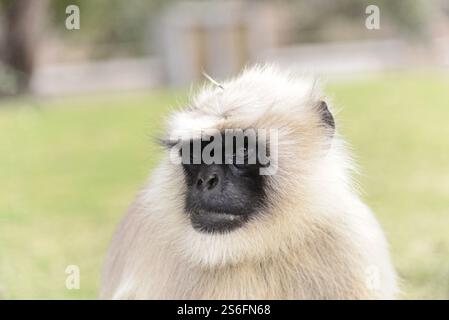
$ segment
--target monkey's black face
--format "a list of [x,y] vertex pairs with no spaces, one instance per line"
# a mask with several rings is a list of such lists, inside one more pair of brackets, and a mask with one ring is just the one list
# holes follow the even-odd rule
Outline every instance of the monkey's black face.
[[[198,231],[211,233],[216,232],[221,233],[233,230],[242,226],[264,206],[265,199],[264,186],[264,176],[259,174],[260,163],[248,164],[248,151],[246,145],[243,150],[245,163],[238,165],[235,161],[207,164],[202,161],[198,164],[183,164],[187,187],[187,192],[185,202],[185,209],[190,218],[193,227]],[[201,142],[202,151],[208,143]],[[232,156],[235,160],[235,147]],[[227,156],[224,152],[223,160]]]

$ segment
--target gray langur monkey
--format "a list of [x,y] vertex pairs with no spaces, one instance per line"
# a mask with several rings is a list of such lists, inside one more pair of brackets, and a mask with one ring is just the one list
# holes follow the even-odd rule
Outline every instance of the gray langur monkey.
[[[168,149],[161,163],[143,189],[119,226],[112,241],[103,270],[100,298],[105,299],[393,299],[397,293],[396,275],[390,260],[387,243],[381,228],[368,207],[360,200],[350,176],[352,165],[343,141],[335,131],[334,119],[316,82],[284,72],[273,66],[255,66],[244,71],[241,75],[222,84],[206,86],[190,103],[189,107],[173,114],[167,122],[167,137],[181,137],[176,145],[168,139]],[[236,128],[276,129],[277,137],[268,143],[268,138],[258,136],[259,141],[269,147],[270,160],[276,160],[276,169],[273,174],[260,175],[260,162],[239,164],[231,162],[214,163],[173,161],[172,149],[191,144],[196,137],[201,140],[201,151],[208,145],[202,140],[202,132],[213,129],[220,132]],[[245,143],[243,154],[248,151]]]

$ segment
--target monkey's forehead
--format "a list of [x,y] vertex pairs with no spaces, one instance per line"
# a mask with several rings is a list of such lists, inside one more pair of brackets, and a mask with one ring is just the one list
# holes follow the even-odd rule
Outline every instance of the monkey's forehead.
[[224,126],[225,118],[215,115],[210,115],[198,113],[199,112],[190,111],[188,112],[180,112],[176,113],[170,118],[169,123],[169,135],[177,137],[191,137],[200,136],[209,132],[216,130],[218,130]]
[[170,118],[169,123],[168,134],[172,136],[181,137],[185,137],[188,139],[205,136],[212,136],[218,133],[225,133],[228,131],[248,130],[267,129],[274,127],[272,123],[266,126],[259,116],[256,116],[257,110],[249,114],[241,113],[234,113],[231,115],[217,113],[217,114],[204,113],[199,110],[192,111],[180,112],[176,113]]
[[194,135],[209,130],[222,130],[226,128],[236,128],[245,129],[251,127],[268,129],[277,125],[281,127],[282,123],[276,123],[276,119],[282,122],[282,118],[293,117],[299,121],[306,115],[309,108],[322,98],[320,90],[313,78],[296,76],[272,66],[256,66],[243,72],[240,76],[223,83],[221,88],[214,85],[203,88],[191,101],[188,108],[172,115],[169,120],[168,126],[169,134],[180,136],[187,135]]

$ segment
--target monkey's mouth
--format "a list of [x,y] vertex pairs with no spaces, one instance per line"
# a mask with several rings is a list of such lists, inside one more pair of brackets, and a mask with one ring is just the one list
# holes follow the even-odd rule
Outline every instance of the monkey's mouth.
[[235,214],[219,212],[205,210],[201,209],[197,209],[197,210],[189,212],[190,219],[192,224],[193,228],[200,232],[213,233],[223,233],[228,232],[240,227],[248,220],[248,216],[244,214]]

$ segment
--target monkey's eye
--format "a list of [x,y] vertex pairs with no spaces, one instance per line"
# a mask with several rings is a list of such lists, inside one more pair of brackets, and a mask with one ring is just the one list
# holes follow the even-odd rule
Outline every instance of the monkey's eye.
[[250,150],[249,150],[247,145],[246,145],[241,148],[237,150],[233,153],[233,165],[238,168],[244,168],[249,164],[249,160]]
[[193,146],[193,142],[190,141],[182,144],[180,149],[179,150],[179,155],[182,159],[183,164],[193,164],[198,162],[197,157],[199,156],[195,154]]

